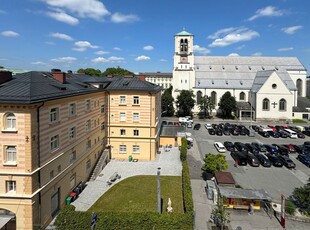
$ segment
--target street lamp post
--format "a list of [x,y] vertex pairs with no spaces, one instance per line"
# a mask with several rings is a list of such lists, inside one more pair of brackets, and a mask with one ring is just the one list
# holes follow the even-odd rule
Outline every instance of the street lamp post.
[[157,210],[160,215],[161,213],[161,195],[160,180],[160,169],[162,168],[158,167],[157,174]]

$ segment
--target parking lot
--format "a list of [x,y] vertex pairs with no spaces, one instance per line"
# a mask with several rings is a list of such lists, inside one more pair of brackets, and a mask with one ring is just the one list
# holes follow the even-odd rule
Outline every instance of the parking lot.
[[[261,167],[242,166],[234,167],[234,161],[229,152],[226,152],[225,155],[229,166],[228,170],[232,173],[237,184],[244,188],[259,189],[265,189],[271,196],[274,200],[280,202],[281,194],[288,196],[292,194],[294,188],[303,186],[306,183],[310,176],[310,169],[296,159],[298,154],[290,154],[290,157],[296,165],[296,169],[289,170],[284,166],[281,168],[277,168],[273,166],[269,168]],[[294,144],[301,145],[306,141],[310,141],[310,136],[303,139],[277,138],[269,137],[271,138],[265,138],[256,133],[255,137],[243,136],[224,136],[210,135],[202,122],[200,122],[201,126],[200,130],[194,130],[188,127],[187,131],[192,133],[200,153],[201,159],[203,159],[204,155],[208,153],[214,154],[218,153],[214,146],[214,141],[222,142],[226,141],[247,143],[256,142],[264,144]],[[243,125],[249,126],[249,122]]]

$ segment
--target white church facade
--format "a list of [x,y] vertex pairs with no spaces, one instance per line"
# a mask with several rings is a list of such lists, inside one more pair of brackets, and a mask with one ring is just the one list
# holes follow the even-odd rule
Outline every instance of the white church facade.
[[[181,90],[193,90],[197,104],[201,98],[206,95],[211,97],[216,107],[213,115],[217,113],[218,109],[218,104],[223,94],[228,91],[236,98],[238,108],[235,115],[240,119],[250,119],[251,115],[254,120],[281,120],[285,121],[297,118],[310,119],[310,100],[306,98],[307,78],[307,70],[296,57],[265,57],[217,56],[195,56],[193,48],[193,35],[184,30],[175,35],[175,45],[173,75],[172,83],[173,87],[173,96],[175,99]],[[197,105],[193,112],[196,114],[200,111]]]

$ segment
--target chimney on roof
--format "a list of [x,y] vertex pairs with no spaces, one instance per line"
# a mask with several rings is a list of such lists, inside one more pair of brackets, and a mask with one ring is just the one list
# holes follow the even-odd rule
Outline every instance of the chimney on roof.
[[8,81],[12,80],[12,72],[8,71],[0,71],[0,84],[4,83]]
[[52,69],[52,75],[54,79],[62,83],[63,85],[66,81],[66,73],[62,72],[60,71],[62,70],[56,69]]
[[133,78],[134,75],[132,74],[125,74],[124,77],[127,78]]
[[144,81],[145,81],[145,75],[138,75],[138,79]]
[[108,78],[112,78],[113,76],[113,74],[108,74],[107,76]]

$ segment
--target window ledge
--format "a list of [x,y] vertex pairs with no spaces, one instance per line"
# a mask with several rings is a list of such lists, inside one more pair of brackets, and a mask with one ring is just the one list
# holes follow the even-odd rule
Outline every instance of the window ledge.
[[3,166],[17,166],[17,163],[15,162],[7,162],[3,163]]
[[17,130],[13,130],[7,129],[5,130],[1,130],[2,133],[18,133],[18,131]]
[[119,104],[119,106],[127,106],[127,104]]
[[139,107],[141,105],[139,104],[134,104],[131,106],[135,106]]

